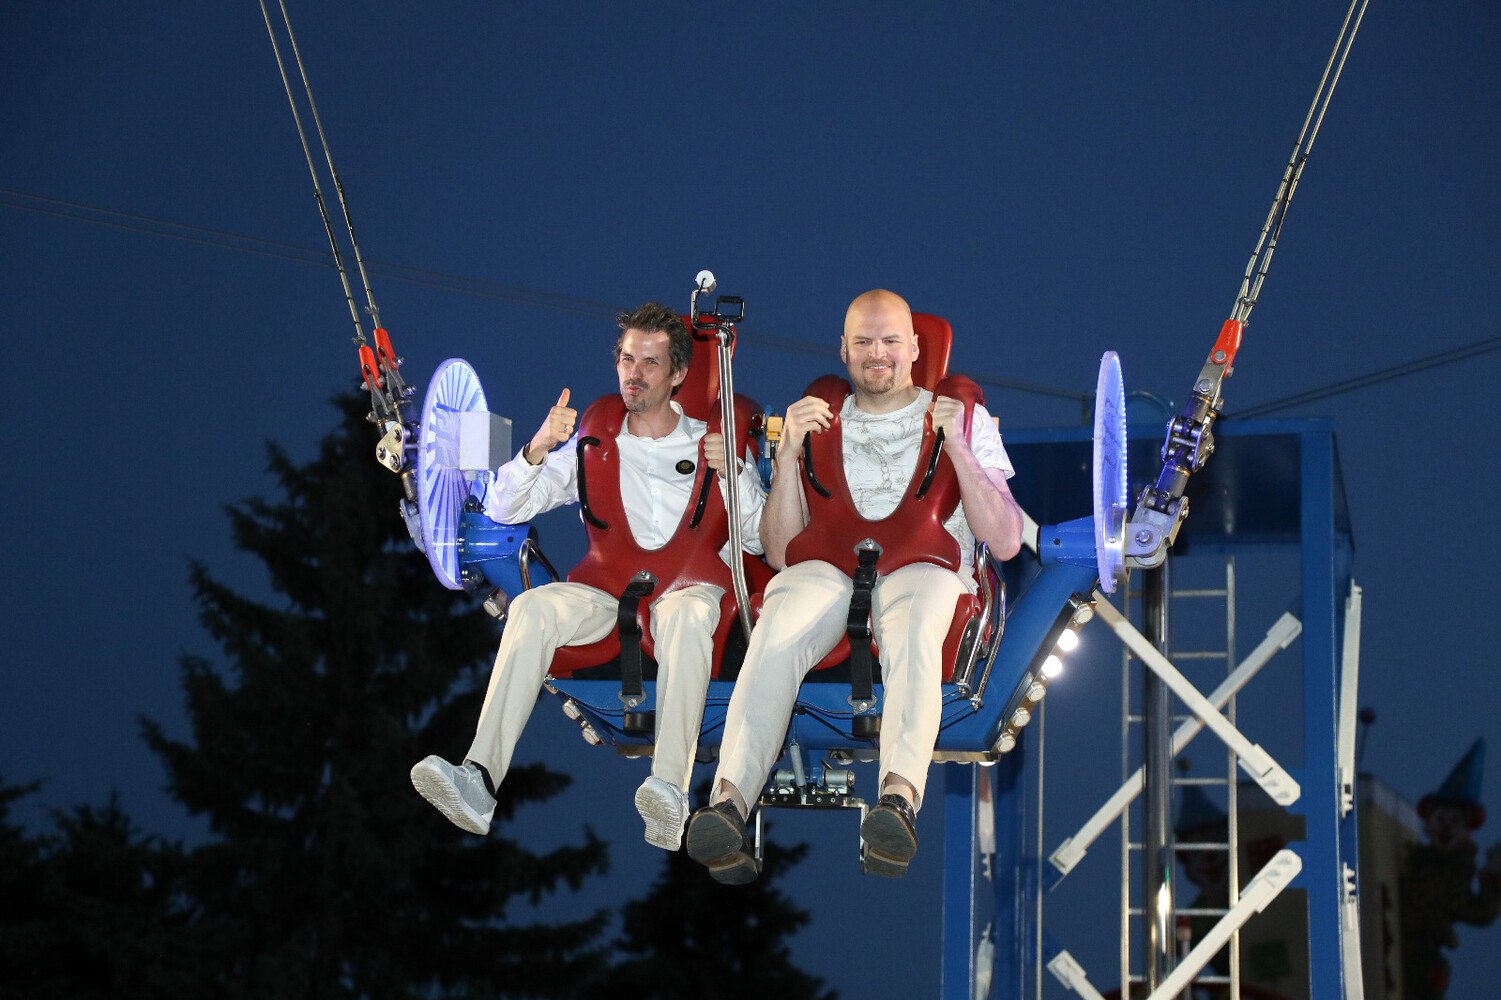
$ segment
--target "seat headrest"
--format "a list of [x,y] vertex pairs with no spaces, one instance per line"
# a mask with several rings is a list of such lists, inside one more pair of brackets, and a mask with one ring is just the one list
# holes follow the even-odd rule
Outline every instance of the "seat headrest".
[[[693,354],[687,376],[674,397],[688,416],[707,422],[718,412],[719,400],[719,367],[717,339],[711,335],[705,338],[693,335]],[[693,330],[690,316],[681,316],[682,321],[692,336]],[[730,348],[733,355],[734,343]]]
[[931,314],[916,312],[912,314],[914,330],[918,337],[919,355],[913,365],[912,374],[913,381],[917,386],[932,391],[947,373],[953,338],[952,327],[944,318]]

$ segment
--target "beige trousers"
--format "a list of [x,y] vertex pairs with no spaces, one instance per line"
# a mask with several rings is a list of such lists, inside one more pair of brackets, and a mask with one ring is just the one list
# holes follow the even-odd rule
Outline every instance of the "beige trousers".
[[[509,769],[515,746],[532,711],[556,649],[568,645],[582,645],[601,640],[615,627],[618,599],[595,588],[571,582],[558,582],[524,591],[511,604],[475,736],[466,758],[484,765],[497,787]],[[658,665],[656,688],[656,744],[651,773],[688,791],[712,662],[712,634],[719,621],[722,588],[701,584],[670,592],[652,603],[651,625]]]
[[[721,779],[732,784],[753,804],[782,749],[800,683],[809,670],[833,648],[845,631],[853,581],[827,562],[808,561],[779,572],[767,588],[760,620],[755,628],[729,705],[715,788]],[[942,645],[950,627],[956,603],[967,590],[958,574],[928,563],[907,565],[879,578],[871,595],[874,639],[879,647],[884,686],[878,788],[891,773],[912,783],[920,806],[941,718]]]

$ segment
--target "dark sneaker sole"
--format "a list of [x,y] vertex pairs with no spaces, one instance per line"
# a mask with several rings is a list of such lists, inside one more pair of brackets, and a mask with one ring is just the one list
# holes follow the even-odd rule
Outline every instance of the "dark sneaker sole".
[[691,859],[707,867],[712,878],[721,884],[742,885],[754,881],[759,875],[759,866],[752,854],[746,850],[743,832],[724,815],[711,811],[705,811],[691,818],[687,829],[686,850]]
[[900,878],[905,875],[918,847],[916,836],[899,815],[890,809],[877,807],[869,813],[859,829],[863,842],[862,865],[867,873],[890,878]]

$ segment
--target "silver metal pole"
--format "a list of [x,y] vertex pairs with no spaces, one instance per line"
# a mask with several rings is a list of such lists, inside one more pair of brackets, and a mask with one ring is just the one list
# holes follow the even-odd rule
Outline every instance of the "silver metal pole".
[[750,640],[752,625],[742,554],[738,466],[743,457],[738,448],[731,352],[733,333],[728,324],[721,323],[716,328],[719,374],[719,385],[722,432],[725,438],[727,458],[726,492],[725,499],[729,523],[730,567],[740,622],[746,641]]
[[[1142,846],[1143,868],[1143,910],[1146,930],[1143,972],[1147,993],[1155,991],[1175,965],[1175,867],[1172,807],[1171,691],[1151,669],[1143,669],[1143,771],[1145,786]],[[1169,655],[1168,561],[1143,574],[1143,633],[1163,655]]]

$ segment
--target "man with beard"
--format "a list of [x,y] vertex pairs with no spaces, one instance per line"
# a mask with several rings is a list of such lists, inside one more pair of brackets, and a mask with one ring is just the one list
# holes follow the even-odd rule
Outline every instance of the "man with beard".
[[[641,549],[659,550],[676,534],[694,489],[701,439],[704,461],[719,475],[719,489],[725,490],[726,448],[723,437],[687,415],[672,398],[686,377],[693,352],[691,338],[679,316],[667,306],[650,302],[616,318],[621,333],[613,350],[625,416],[616,439],[620,496],[632,538]],[[496,803],[496,790],[510,767],[513,751],[559,646],[586,645],[605,638],[617,623],[618,595],[578,582],[562,581],[526,590],[512,602],[472,746],[460,766],[430,755],[411,769],[417,791],[460,828],[482,835],[488,832]],[[675,588],[665,580],[651,608],[651,627],[658,662],[656,743],[651,774],[636,793],[635,803],[646,824],[646,841],[667,850],[677,850],[687,812],[687,795],[712,661],[712,637],[720,617],[724,588],[701,582]],[[561,505],[579,502],[577,414],[566,387],[533,437],[512,460],[500,467],[486,498],[486,515],[502,524],[520,524]],[[765,496],[755,466],[746,462],[737,477],[744,550],[761,553],[757,527]],[[726,543],[719,557],[730,559]]]
[[[1011,558],[1020,548],[1022,517],[1005,481],[1013,472],[996,427],[982,405],[974,405],[968,434],[964,433],[965,404],[915,386],[911,371],[920,349],[907,302],[887,290],[874,290],[858,296],[848,309],[840,351],[853,387],[837,414],[821,396],[808,395],[788,407],[771,490],[760,526],[768,562],[782,571],[772,580],[729,706],[711,806],[698,810],[688,824],[687,852],[723,884],[744,884],[759,874],[744,828],[749,810],[781,748],[801,680],[844,636],[854,583],[846,568],[808,555],[833,528],[835,506],[807,496],[799,475],[804,438],[832,432],[842,440],[842,477],[828,477],[840,510],[853,512],[884,533],[885,544],[872,597],[871,622],[880,653],[884,690],[878,801],[860,827],[866,871],[889,877],[902,877],[917,849],[915,823],[940,722],[943,645],[959,596],[975,588],[972,561],[976,537],[999,559]],[[934,430],[944,432],[938,475],[947,479],[945,509],[923,509],[923,526],[910,530],[898,507],[913,480],[929,412]]]

